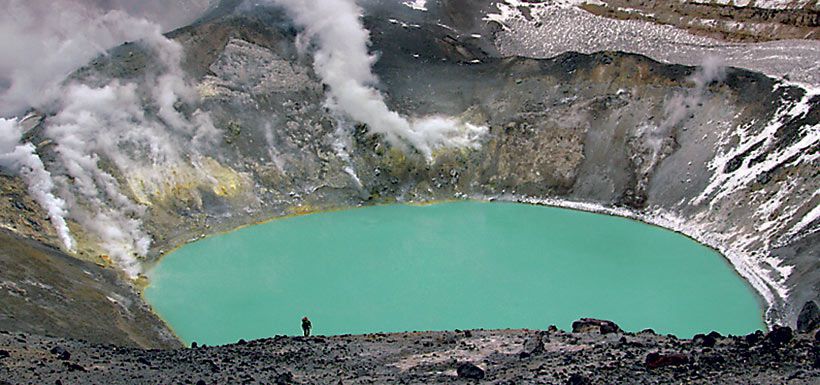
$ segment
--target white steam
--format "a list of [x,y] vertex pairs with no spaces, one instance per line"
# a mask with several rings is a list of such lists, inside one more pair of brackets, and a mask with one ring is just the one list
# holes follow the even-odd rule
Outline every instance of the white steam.
[[661,150],[663,142],[670,134],[673,128],[685,119],[698,105],[702,103],[704,94],[709,84],[715,81],[721,81],[725,76],[725,68],[721,59],[713,56],[709,56],[704,59],[702,64],[689,80],[695,83],[695,87],[684,93],[680,93],[676,94],[669,99],[664,106],[665,118],[657,128],[651,132],[648,138],[648,143],[653,152],[653,161],[655,161]]
[[410,144],[430,159],[434,149],[441,147],[476,147],[481,136],[486,132],[486,128],[460,122],[452,118],[433,117],[410,121],[387,107],[383,96],[374,86],[379,82],[371,68],[376,58],[368,53],[369,34],[360,20],[361,10],[353,0],[266,0],[284,8],[297,26],[304,29],[302,37],[317,44],[314,56],[314,70],[330,88],[330,105],[343,111],[354,120],[364,123],[374,132],[383,134],[390,143],[399,146]]
[[[185,166],[194,173],[205,174],[197,166],[201,152],[209,148],[220,135],[208,114],[199,110],[184,112],[179,107],[197,103],[197,91],[186,81],[181,65],[183,50],[179,44],[163,36],[162,31],[175,23],[195,17],[191,7],[206,4],[209,0],[184,0],[175,4],[173,8],[163,7],[160,0],[67,0],[56,3],[43,0],[12,0],[0,19],[0,32],[11,38],[0,40],[0,49],[11,54],[0,57],[0,115],[18,114],[31,107],[46,107],[54,114],[44,121],[44,135],[54,141],[55,162],[49,164],[55,178],[44,167],[31,144],[20,144],[21,130],[16,119],[0,121],[0,165],[18,174],[27,182],[30,193],[48,212],[67,249],[74,249],[74,243],[66,225],[66,216],[80,224],[109,256],[132,278],[141,272],[139,257],[147,255],[152,239],[141,227],[148,208],[131,200],[121,185],[125,180],[133,193],[132,177],[138,175],[140,185],[159,189],[173,184],[178,169]],[[114,81],[100,88],[64,82],[66,77],[90,59],[125,41],[136,41],[153,53],[160,69],[133,83]],[[188,7],[184,15],[172,11],[180,7]],[[116,170],[124,179],[117,179],[110,170]],[[143,17],[162,21],[163,26]],[[62,200],[51,191],[58,189]],[[210,180],[207,175],[198,175],[201,179]]]
[[74,249],[74,241],[65,220],[66,210],[66,202],[53,194],[54,186],[51,175],[45,168],[32,143],[19,144],[22,133],[22,130],[16,119],[6,119],[0,118],[0,165],[21,176],[27,184],[29,193],[39,205],[45,209],[65,248],[70,251]]
[[7,117],[22,114],[29,107],[35,107],[59,94],[59,85],[68,75],[91,59],[124,42],[138,40],[158,29],[166,30],[187,24],[208,8],[210,0],[180,0],[171,5],[161,0],[31,0],[5,0],[0,15],[0,53],[0,112],[0,116]]
[[[145,178],[141,183],[154,186],[162,186],[176,179],[174,169],[188,161],[195,164],[201,150],[209,149],[219,135],[208,114],[199,110],[187,115],[177,109],[179,104],[195,104],[197,95],[192,85],[185,80],[180,65],[183,56],[182,47],[162,35],[156,25],[139,41],[154,53],[162,67],[161,71],[138,83],[124,83],[115,80],[105,86],[96,88],[81,84],[68,84],[62,87],[56,114],[46,121],[46,135],[54,140],[57,145],[55,150],[67,177],[63,179],[74,199],[70,200],[71,217],[97,236],[103,249],[125,272],[135,278],[142,270],[137,258],[147,255],[152,239],[142,228],[142,220],[147,208],[131,201],[121,190],[120,182],[100,165],[102,161],[109,162],[127,178],[137,174]],[[180,147],[188,152],[180,154]]]

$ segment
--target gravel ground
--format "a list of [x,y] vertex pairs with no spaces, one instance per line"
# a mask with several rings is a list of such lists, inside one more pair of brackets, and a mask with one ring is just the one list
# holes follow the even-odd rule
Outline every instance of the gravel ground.
[[646,384],[669,383],[720,384],[815,384],[820,380],[820,358],[816,337],[808,334],[792,334],[790,329],[778,329],[765,335],[761,333],[740,337],[724,337],[714,334],[696,336],[692,341],[657,335],[651,332],[623,333],[613,324],[601,320],[574,324],[576,332],[523,330],[420,332],[303,338],[282,336],[221,346],[165,350],[147,350],[97,345],[76,341],[0,331],[0,384],[323,384],[407,383],[414,384],[477,382],[499,384]]

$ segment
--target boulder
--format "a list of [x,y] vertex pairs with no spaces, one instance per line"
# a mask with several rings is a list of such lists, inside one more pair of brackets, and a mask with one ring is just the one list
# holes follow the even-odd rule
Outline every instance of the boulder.
[[567,385],[590,385],[592,384],[590,380],[586,377],[580,374],[575,373],[577,374],[572,374],[569,378],[567,382]]
[[710,333],[709,335],[699,334],[695,335],[692,340],[693,344],[697,346],[708,347],[713,347],[716,343],[716,338]]
[[618,325],[611,321],[589,318],[583,318],[572,323],[572,333],[584,333],[597,332],[601,334],[616,333],[621,333],[622,331]]
[[529,338],[524,342],[522,350],[520,354],[519,354],[521,358],[526,358],[530,356],[539,354],[544,352],[544,336],[539,333]]
[[11,357],[10,356],[10,353],[8,351],[4,350],[0,350],[0,359],[7,358]]
[[662,354],[655,352],[647,354],[645,361],[645,366],[649,369],[654,369],[663,367],[683,365],[689,363],[689,358],[687,355],[678,353]]
[[294,377],[292,373],[290,372],[285,372],[278,374],[274,380],[274,384],[279,385],[285,385],[294,383]]
[[56,346],[51,349],[50,348],[50,353],[54,354],[58,359],[63,360],[68,360],[71,358],[71,354],[68,350],[61,346]]
[[761,341],[763,339],[764,335],[762,331],[758,330],[757,330],[753,333],[747,334],[744,338],[745,342],[750,345],[754,345]]
[[818,305],[813,301],[807,301],[804,305],[797,318],[797,331],[803,333],[809,333],[820,327],[820,309],[818,309]]
[[457,374],[459,378],[475,379],[478,380],[482,379],[486,376],[484,370],[477,366],[468,362],[460,364],[457,368]]
[[717,339],[723,338],[723,337],[720,333],[715,331],[712,331],[706,335],[710,337],[712,338]]
[[771,331],[765,336],[765,341],[770,344],[775,345],[782,345],[787,343],[791,341],[793,337],[793,333],[792,328],[775,325]]

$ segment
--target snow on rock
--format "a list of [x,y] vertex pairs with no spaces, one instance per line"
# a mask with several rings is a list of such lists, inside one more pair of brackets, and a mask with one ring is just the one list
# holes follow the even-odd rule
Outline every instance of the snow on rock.
[[422,11],[427,11],[426,5],[427,1],[428,0],[413,0],[411,1],[404,1],[402,4],[415,10]]

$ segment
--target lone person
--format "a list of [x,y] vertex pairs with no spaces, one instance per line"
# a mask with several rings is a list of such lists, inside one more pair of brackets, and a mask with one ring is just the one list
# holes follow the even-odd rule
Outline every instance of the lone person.
[[304,337],[306,337],[310,336],[310,333],[312,325],[310,320],[306,316],[302,318],[302,328],[304,333]]

